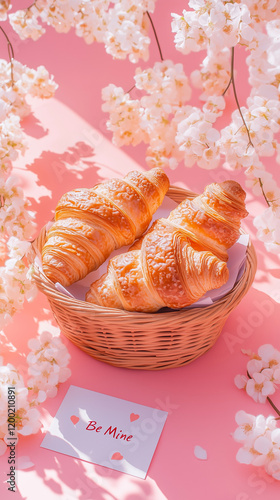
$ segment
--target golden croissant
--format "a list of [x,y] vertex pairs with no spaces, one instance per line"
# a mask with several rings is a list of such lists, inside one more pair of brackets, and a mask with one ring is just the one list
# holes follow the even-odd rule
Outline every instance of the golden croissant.
[[99,184],[90,189],[80,188],[69,192],[62,196],[55,210],[55,221],[48,232],[42,251],[42,263],[44,272],[51,281],[67,286],[83,278],[90,272],[96,269],[108,258],[112,251],[117,249],[124,245],[130,245],[146,230],[151,221],[153,215],[162,202],[169,187],[169,180],[165,173],[159,167],[146,172],[131,171],[122,179],[112,179]]
[[186,199],[173,210],[167,219],[159,219],[152,226],[150,230],[125,253],[118,255],[110,260],[107,273],[92,284],[86,296],[87,301],[103,306],[124,309],[129,311],[154,312],[164,307],[179,309],[194,303],[208,291],[220,287],[228,280],[227,251],[236,241],[240,234],[240,222],[247,214],[245,206],[245,193],[239,184],[234,181],[226,181],[220,184],[215,183],[206,187],[203,194],[191,200]]

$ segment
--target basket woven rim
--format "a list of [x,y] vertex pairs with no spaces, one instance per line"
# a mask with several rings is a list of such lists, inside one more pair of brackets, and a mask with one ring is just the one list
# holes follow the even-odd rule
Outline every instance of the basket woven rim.
[[[169,319],[173,316],[183,315],[187,313],[190,319],[202,310],[214,313],[218,309],[220,314],[220,308],[224,303],[225,306],[239,295],[245,294],[244,290],[240,290],[245,280],[245,285],[246,289],[250,287],[254,279],[257,262],[255,250],[250,238],[247,248],[247,256],[243,274],[230,291],[212,304],[202,307],[193,307],[164,311],[160,310],[154,313],[149,313],[133,311],[129,311],[113,308],[109,308],[97,305],[68,296],[57,290],[54,283],[45,276],[38,266],[34,267],[33,278],[38,288],[51,300],[58,301],[62,307],[66,307],[75,310],[83,311],[88,314],[102,314],[108,316],[122,317],[126,320],[133,318],[135,320],[146,320],[160,322]],[[188,198],[192,199],[198,195],[190,190],[171,185],[166,195],[174,201],[180,203],[183,199]],[[30,263],[34,263],[34,259],[40,252],[45,240],[48,222],[40,231],[37,237],[32,243],[28,259]],[[242,229],[240,234],[247,234]]]

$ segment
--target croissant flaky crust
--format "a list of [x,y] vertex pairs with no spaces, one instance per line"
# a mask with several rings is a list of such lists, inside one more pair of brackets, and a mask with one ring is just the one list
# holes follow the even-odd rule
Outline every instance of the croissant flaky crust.
[[206,187],[204,193],[191,201],[186,199],[172,211],[168,219],[159,219],[144,236],[131,247],[130,251],[117,256],[110,260],[107,273],[91,285],[86,297],[87,301],[107,307],[124,309],[129,311],[154,312],[164,307],[179,309],[194,303],[208,291],[220,287],[228,280],[227,255],[226,250],[232,246],[239,237],[241,219],[247,215],[245,204],[245,193],[239,184],[233,181],[227,181],[220,184],[212,184]]
[[131,171],[122,179],[111,179],[90,189],[75,189],[62,196],[55,210],[55,221],[48,232],[42,251],[42,261],[44,273],[52,281],[67,286],[83,278],[90,272],[96,269],[108,258],[112,251],[124,245],[129,245],[145,231],[150,223],[153,215],[162,202],[169,187],[169,180],[165,173],[158,167],[146,172]]
[[221,183],[214,183],[207,186],[202,194],[192,200],[186,199],[172,211],[168,219],[175,226],[181,229],[191,239],[193,247],[198,250],[208,250],[221,259],[227,261],[228,258],[227,251],[237,240],[240,234],[240,221],[248,215],[245,206],[246,193],[237,182],[229,180]]

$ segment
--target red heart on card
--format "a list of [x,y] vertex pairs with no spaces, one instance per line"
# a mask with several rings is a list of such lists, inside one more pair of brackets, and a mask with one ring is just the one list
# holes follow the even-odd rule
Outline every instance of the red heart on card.
[[70,418],[70,419],[75,426],[76,424],[77,422],[78,424],[79,419],[80,418],[75,415],[72,415]]
[[122,460],[123,458],[123,457],[119,452],[115,452],[112,456],[111,459],[114,460]]
[[139,415],[137,414],[131,413],[130,416],[130,421],[132,422],[138,419],[139,417]]

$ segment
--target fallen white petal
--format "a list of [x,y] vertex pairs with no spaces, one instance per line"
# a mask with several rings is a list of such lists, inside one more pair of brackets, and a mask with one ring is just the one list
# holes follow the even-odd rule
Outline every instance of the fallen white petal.
[[194,453],[196,457],[197,458],[201,460],[207,460],[207,454],[206,450],[202,448],[203,447],[197,445],[194,449]]
[[29,456],[19,456],[17,460],[17,470],[24,470],[30,468],[34,466],[34,465],[33,461],[32,463]]

